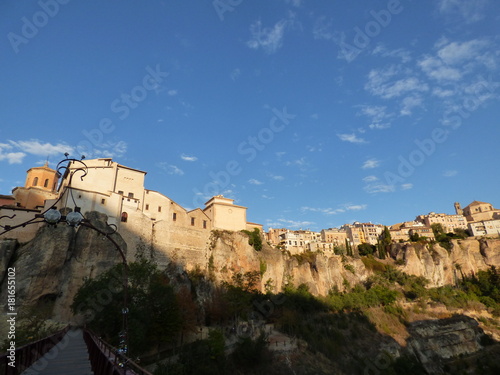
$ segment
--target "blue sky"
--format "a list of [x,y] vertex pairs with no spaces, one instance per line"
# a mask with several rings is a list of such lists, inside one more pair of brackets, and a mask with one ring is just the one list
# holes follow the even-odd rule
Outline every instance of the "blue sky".
[[493,0],[427,0],[333,1],[321,0],[109,1],[47,0],[22,2],[10,0],[0,3],[0,64],[2,75],[0,90],[0,193],[8,195],[13,187],[24,184],[26,170],[49,159],[53,166],[68,152],[73,156],[110,157],[121,164],[147,171],[146,187],[161,192],[188,209],[201,206],[213,194],[222,194],[249,208],[247,219],[268,226],[319,230],[361,220],[390,225],[433,211],[452,214],[455,200],[465,206],[474,200],[487,201],[499,208],[500,160],[498,153],[500,137],[500,2]]

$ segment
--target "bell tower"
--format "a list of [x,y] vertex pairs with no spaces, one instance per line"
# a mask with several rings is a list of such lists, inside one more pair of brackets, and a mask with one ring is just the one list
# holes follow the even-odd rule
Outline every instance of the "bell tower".
[[27,172],[27,175],[24,187],[15,187],[12,192],[19,207],[30,209],[36,209],[44,205],[46,199],[54,199],[57,195],[57,183],[60,176],[58,172],[48,166],[48,161],[43,166],[30,168]]
[[461,209],[461,206],[459,202],[455,202],[454,205],[456,214],[459,215],[463,215],[463,209]]

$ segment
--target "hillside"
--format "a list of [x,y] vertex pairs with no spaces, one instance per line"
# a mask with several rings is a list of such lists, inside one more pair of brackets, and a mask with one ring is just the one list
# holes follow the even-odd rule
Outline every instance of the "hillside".
[[[269,365],[270,372],[279,374],[283,366],[295,369],[297,374],[318,373],[361,373],[374,366],[377,371],[390,371],[407,363],[425,368],[429,374],[462,366],[456,362],[485,360],[498,351],[499,326],[495,311],[488,307],[488,300],[461,300],[461,295],[439,287],[458,284],[465,278],[500,266],[500,239],[477,239],[453,240],[451,250],[425,242],[392,244],[389,259],[379,260],[372,257],[355,257],[310,253],[293,256],[264,244],[259,251],[250,245],[246,233],[213,230],[205,247],[187,252],[162,253],[144,246],[129,248],[119,234],[113,234],[114,238],[126,252],[130,263],[141,258],[153,263],[177,292],[187,286],[206,326],[229,327],[235,321],[222,319],[217,323],[207,324],[207,304],[215,302],[220,285],[226,286],[222,293],[233,290],[242,292],[247,304],[239,309],[238,324],[247,320],[270,325],[271,338],[284,336],[283,343],[291,340],[295,343],[288,349],[273,351],[281,366]],[[40,228],[34,240],[22,245],[13,240],[2,239],[0,258],[1,298],[6,299],[6,267],[16,267],[17,306],[47,311],[46,317],[57,323],[81,323],[81,317],[74,316],[70,307],[78,290],[86,280],[94,280],[119,263],[120,259],[114,246],[95,231],[82,227],[76,231],[66,226]],[[106,216],[92,212],[87,218],[96,226],[104,228]],[[102,305],[95,308],[97,314],[107,305],[101,301]],[[229,333],[225,340],[239,342]],[[477,369],[476,364],[469,364],[471,369]]]

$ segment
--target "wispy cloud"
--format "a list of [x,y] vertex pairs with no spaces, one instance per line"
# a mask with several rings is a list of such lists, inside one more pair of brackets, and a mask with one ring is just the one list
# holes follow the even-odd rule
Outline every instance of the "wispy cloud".
[[334,208],[321,208],[311,207],[305,206],[300,208],[304,212],[314,212],[321,213],[327,215],[335,215],[344,213],[350,211],[357,211],[364,210],[367,208],[367,204],[355,205],[348,203],[349,204],[344,204],[342,205],[338,208],[332,209]]
[[286,29],[294,22],[293,20],[294,16],[292,15],[288,18],[279,20],[273,27],[263,27],[261,21],[259,20],[253,23],[250,27],[251,37],[249,41],[247,41],[247,46],[252,49],[257,49],[262,48],[266,52],[270,54],[275,53],[278,49],[282,47]]
[[354,133],[350,134],[337,134],[340,140],[352,143],[359,143],[357,144],[367,143],[367,141],[366,140],[362,138],[358,138]]
[[67,152],[71,154],[73,152],[73,148],[67,144],[59,143],[54,145],[48,142],[44,143],[38,140],[35,139],[27,141],[10,141],[10,144],[15,147],[26,153],[35,155],[40,156],[62,155]]
[[367,176],[362,179],[363,181],[368,183],[370,182],[374,182],[379,180],[378,177],[377,177],[373,175],[369,175],[371,176]]
[[161,163],[157,163],[157,167],[158,167],[168,174],[173,175],[184,175],[184,173],[181,169],[174,165],[172,165],[166,162],[159,162]]
[[362,166],[362,169],[371,169],[376,168],[380,165],[380,161],[375,159],[369,159],[365,161]]
[[379,193],[388,193],[393,192],[395,191],[395,187],[396,186],[387,184],[379,183],[373,183],[366,185],[364,188],[365,191],[372,194]]
[[445,177],[453,177],[457,175],[458,173],[458,171],[454,170],[448,170],[443,173],[444,178]]
[[256,179],[251,179],[247,181],[249,182],[248,183],[252,184],[253,185],[262,185],[263,183],[263,182]]
[[397,58],[401,59],[402,64],[403,63],[407,63],[411,61],[412,60],[410,51],[400,48],[401,49],[390,50],[386,48],[384,44],[378,44],[374,49],[372,52],[373,55],[379,55],[383,57]]
[[26,155],[26,153],[22,152],[11,151],[13,147],[9,144],[4,144],[0,143],[0,161],[7,160],[9,164],[18,164],[22,163],[23,159]]
[[401,106],[400,115],[404,116],[408,116],[412,114],[413,113],[413,109],[418,107],[422,107],[423,102],[423,98],[419,95],[413,95],[411,96],[405,97],[402,101]]
[[467,23],[473,23],[479,21],[484,18],[486,6],[488,5],[488,0],[438,0],[437,4],[440,12],[445,15],[450,16],[457,16],[464,20]]
[[[424,92],[429,90],[428,85],[420,80],[418,77],[409,75],[409,71],[398,66],[392,65],[384,69],[372,69],[368,75],[368,81],[365,85],[365,89],[375,96],[378,96],[384,99],[390,99],[414,92]],[[397,76],[404,76],[401,78],[396,78]]]
[[267,225],[269,227],[285,227],[291,229],[305,229],[315,224],[314,222],[308,221],[299,221],[284,219],[279,219],[275,221],[268,220]]
[[282,181],[284,180],[284,176],[280,175],[275,175],[270,173],[269,172],[268,177],[275,181]]
[[192,162],[196,161],[199,159],[195,156],[192,156],[184,154],[182,154],[181,157],[182,160]]
[[241,70],[238,68],[234,68],[236,69],[233,69],[230,75],[231,79],[234,81],[235,81],[239,78],[241,74]]
[[46,142],[45,143],[36,139],[29,140],[13,141],[11,140],[6,143],[0,143],[0,161],[6,160],[10,164],[17,164],[22,163],[23,160],[28,154],[45,157],[57,155],[63,156],[66,153],[72,154],[74,151],[73,147],[63,143],[54,144]]
[[169,89],[171,90],[167,90],[169,91],[167,92],[169,96],[176,96],[178,93],[178,91],[174,89]]
[[401,187],[402,190],[408,190],[413,188],[413,184],[409,183],[404,183],[406,184],[402,184]]

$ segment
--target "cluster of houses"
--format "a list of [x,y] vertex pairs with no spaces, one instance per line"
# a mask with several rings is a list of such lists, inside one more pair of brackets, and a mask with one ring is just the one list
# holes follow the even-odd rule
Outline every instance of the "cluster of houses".
[[[416,216],[415,220],[396,224],[388,227],[392,241],[408,241],[411,235],[416,234],[420,237],[425,237],[431,240],[435,239],[431,224],[440,224],[446,233],[454,233],[457,229],[466,231],[473,236],[500,236],[500,210],[485,202],[475,201],[462,209],[459,203],[455,203],[455,214],[451,215],[432,212],[428,214]],[[294,254],[306,251],[325,251],[334,252],[336,248],[343,247],[347,244],[351,246],[356,246],[363,243],[376,244],[386,226],[379,224],[354,222],[353,224],[346,224],[338,228],[323,229],[319,232],[304,230],[292,230],[284,228],[276,229],[270,227],[266,237],[270,243]]]
[[[54,205],[59,209],[78,207],[82,212],[97,211],[107,215],[108,223],[117,225],[119,232],[131,232],[130,239],[139,237],[174,250],[199,248],[204,246],[212,229],[234,230],[264,230],[261,224],[246,222],[246,207],[235,205],[234,200],[220,196],[214,196],[205,203],[205,207],[187,210],[163,194],[144,188],[145,172],[119,164],[108,158],[85,160],[85,178],[71,178],[72,173],[77,173],[81,165],[75,162],[69,164],[64,176],[47,165],[28,169],[25,186],[13,188],[12,195],[0,195],[0,226],[21,224]],[[393,241],[407,241],[411,234],[434,239],[431,224],[440,223],[446,232],[453,232],[458,229],[465,230],[474,236],[500,235],[500,211],[488,203],[475,201],[462,209],[459,203],[455,203],[455,214],[451,215],[432,212],[426,215],[418,215],[414,221],[399,223],[388,228]],[[356,246],[363,243],[376,244],[385,227],[379,224],[354,222],[338,228],[325,229],[320,232],[270,228],[265,235],[268,242],[293,254],[308,251],[332,251],[345,245]],[[36,234],[37,226],[32,226],[11,231],[10,236],[24,242],[29,240]]]

